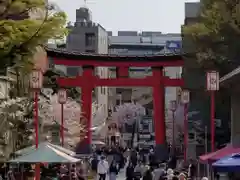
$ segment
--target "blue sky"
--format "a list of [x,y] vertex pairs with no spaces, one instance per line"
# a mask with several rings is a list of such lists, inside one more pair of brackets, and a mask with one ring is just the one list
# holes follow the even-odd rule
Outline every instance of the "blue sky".
[[[180,33],[180,27],[184,21],[184,2],[195,2],[198,0],[87,0],[86,6],[92,11],[92,17],[94,22],[100,23],[103,27],[109,31],[117,32],[119,30],[126,30],[149,31],[160,31],[164,33]],[[67,13],[70,21],[75,22],[75,10],[80,7],[84,5],[84,0],[50,0],[57,3],[60,7],[63,10]]]

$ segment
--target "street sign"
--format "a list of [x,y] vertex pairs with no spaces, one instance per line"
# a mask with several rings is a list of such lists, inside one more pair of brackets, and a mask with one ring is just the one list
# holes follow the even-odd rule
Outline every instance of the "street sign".
[[184,104],[186,104],[190,102],[190,94],[188,90],[182,90],[181,95],[181,102]]
[[207,90],[210,91],[215,91],[219,90],[219,72],[215,71],[208,71],[207,74]]
[[169,50],[180,50],[181,49],[182,43],[181,41],[166,41],[166,48]]

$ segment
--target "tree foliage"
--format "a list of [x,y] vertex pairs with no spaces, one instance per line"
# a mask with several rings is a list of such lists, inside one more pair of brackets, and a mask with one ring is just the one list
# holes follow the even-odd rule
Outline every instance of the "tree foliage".
[[32,142],[30,137],[32,136],[33,128],[29,125],[32,124],[32,119],[28,118],[28,114],[32,111],[31,107],[32,105],[31,100],[30,102],[28,98],[15,98],[13,99],[9,99],[5,100],[0,103],[0,150],[1,150],[4,157],[6,160],[10,155],[10,154],[16,150],[23,148],[29,145],[31,145]]
[[[57,78],[62,77],[66,77],[66,74],[63,72],[54,68],[49,68],[44,74],[44,79],[43,86],[46,88],[51,88],[52,90],[52,95],[56,94],[60,88],[61,88],[57,82]],[[77,87],[68,87],[70,88],[65,87],[65,88],[67,91],[67,96],[70,97],[78,102],[80,101],[80,89]]]
[[240,50],[239,52],[240,44],[240,1],[236,0],[203,0],[202,3],[200,18],[198,23],[188,25],[183,27],[183,33],[184,37],[188,37],[192,40],[195,45],[195,51],[198,63],[205,68],[216,68],[223,69],[228,68],[231,64],[234,66],[240,63],[236,61],[240,58]]
[[0,68],[4,68],[16,64],[20,66],[32,65],[32,59],[33,55],[36,51],[37,47],[44,45],[50,38],[61,38],[65,35],[66,31],[65,25],[66,21],[66,15],[64,12],[56,10],[55,6],[51,4],[46,4],[46,0],[2,0],[0,3],[0,55],[1,60]]
[[[61,119],[61,106],[58,102],[58,96],[57,94],[53,94],[53,90],[50,88],[43,88],[42,90],[42,94],[39,99],[39,118],[41,121],[43,131],[44,129],[51,132],[51,126],[58,127],[54,125],[59,125],[59,129],[60,131]],[[84,124],[80,124],[79,121],[82,116],[81,109],[81,104],[69,97],[67,100],[66,104],[64,104],[64,126],[66,138],[67,143],[74,144],[79,141],[80,133],[81,130],[84,130],[85,125]],[[46,131],[45,134],[46,136]]]
[[[32,98],[26,97],[22,97],[20,98],[14,98],[3,100],[0,104],[0,159],[3,155],[5,160],[9,158],[10,154],[21,149],[33,144],[35,136],[34,122],[34,118],[33,114],[34,110],[34,103]],[[61,123],[61,106],[58,102],[58,98],[57,94],[53,94],[53,90],[50,88],[43,88],[39,97],[38,105],[39,107],[39,140],[41,141],[48,140],[52,141],[52,136],[48,133],[54,131],[60,131]],[[81,105],[77,102],[71,98],[69,98],[64,106],[64,119],[65,139],[67,144],[74,145],[79,141],[79,137],[86,133],[85,124],[80,124],[78,120],[82,117],[81,114]]]
[[138,104],[130,103],[125,103],[116,107],[116,110],[117,111],[113,112],[113,118],[118,121],[118,123],[120,126],[125,124],[126,123],[130,125],[132,125],[135,121],[139,119],[139,117],[140,117],[145,115],[145,109],[142,105]]
[[134,144],[134,139],[136,127],[138,126],[138,121],[141,120],[142,116],[146,115],[145,114],[145,108],[141,105],[137,103],[125,103],[116,107],[116,111],[112,113],[113,119],[117,121],[120,128],[123,130],[127,131],[128,128],[125,127],[129,126],[132,132],[131,133],[131,146],[135,145]]

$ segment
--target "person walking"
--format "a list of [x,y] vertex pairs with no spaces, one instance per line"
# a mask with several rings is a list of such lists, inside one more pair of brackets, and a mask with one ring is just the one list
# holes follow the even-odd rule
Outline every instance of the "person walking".
[[188,169],[188,177],[192,179],[195,179],[196,173],[196,166],[193,160],[191,159],[190,158],[190,163]]
[[153,178],[152,173],[150,169],[148,169],[144,174],[142,180],[152,180]]
[[153,170],[153,180],[159,180],[161,176],[165,175],[165,165],[163,164],[159,164],[161,165],[157,165],[157,168]]
[[133,180],[134,176],[134,167],[132,163],[130,161],[126,169],[126,180]]
[[137,162],[139,163],[135,166],[134,171],[134,179],[136,180],[140,180],[142,178],[144,167],[141,163],[142,162]]
[[106,175],[107,175],[109,169],[109,165],[104,156],[101,156],[101,158],[99,162],[98,161],[97,172],[99,176],[99,180],[104,180],[106,179]]
[[116,177],[118,173],[118,169],[116,161],[113,161],[110,166],[109,171],[109,180],[116,180]]

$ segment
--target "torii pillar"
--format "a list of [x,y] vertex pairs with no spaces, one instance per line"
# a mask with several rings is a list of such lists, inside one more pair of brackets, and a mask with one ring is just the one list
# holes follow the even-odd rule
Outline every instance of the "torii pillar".
[[152,75],[156,81],[154,84],[153,89],[153,107],[154,111],[153,116],[154,121],[155,141],[155,156],[157,161],[163,161],[168,159],[168,151],[166,141],[166,135],[165,116],[165,93],[164,76],[163,67],[155,68],[153,66],[152,71],[153,75]]
[[84,131],[82,134],[82,136],[79,143],[76,146],[75,152],[78,154],[90,154],[92,151],[92,133],[91,129],[92,123],[92,92],[94,87],[91,80],[94,76],[94,67],[92,66],[83,66],[83,73],[82,75],[84,78],[83,86],[81,88],[81,114],[82,112],[80,120],[80,124],[84,126],[85,133]]

